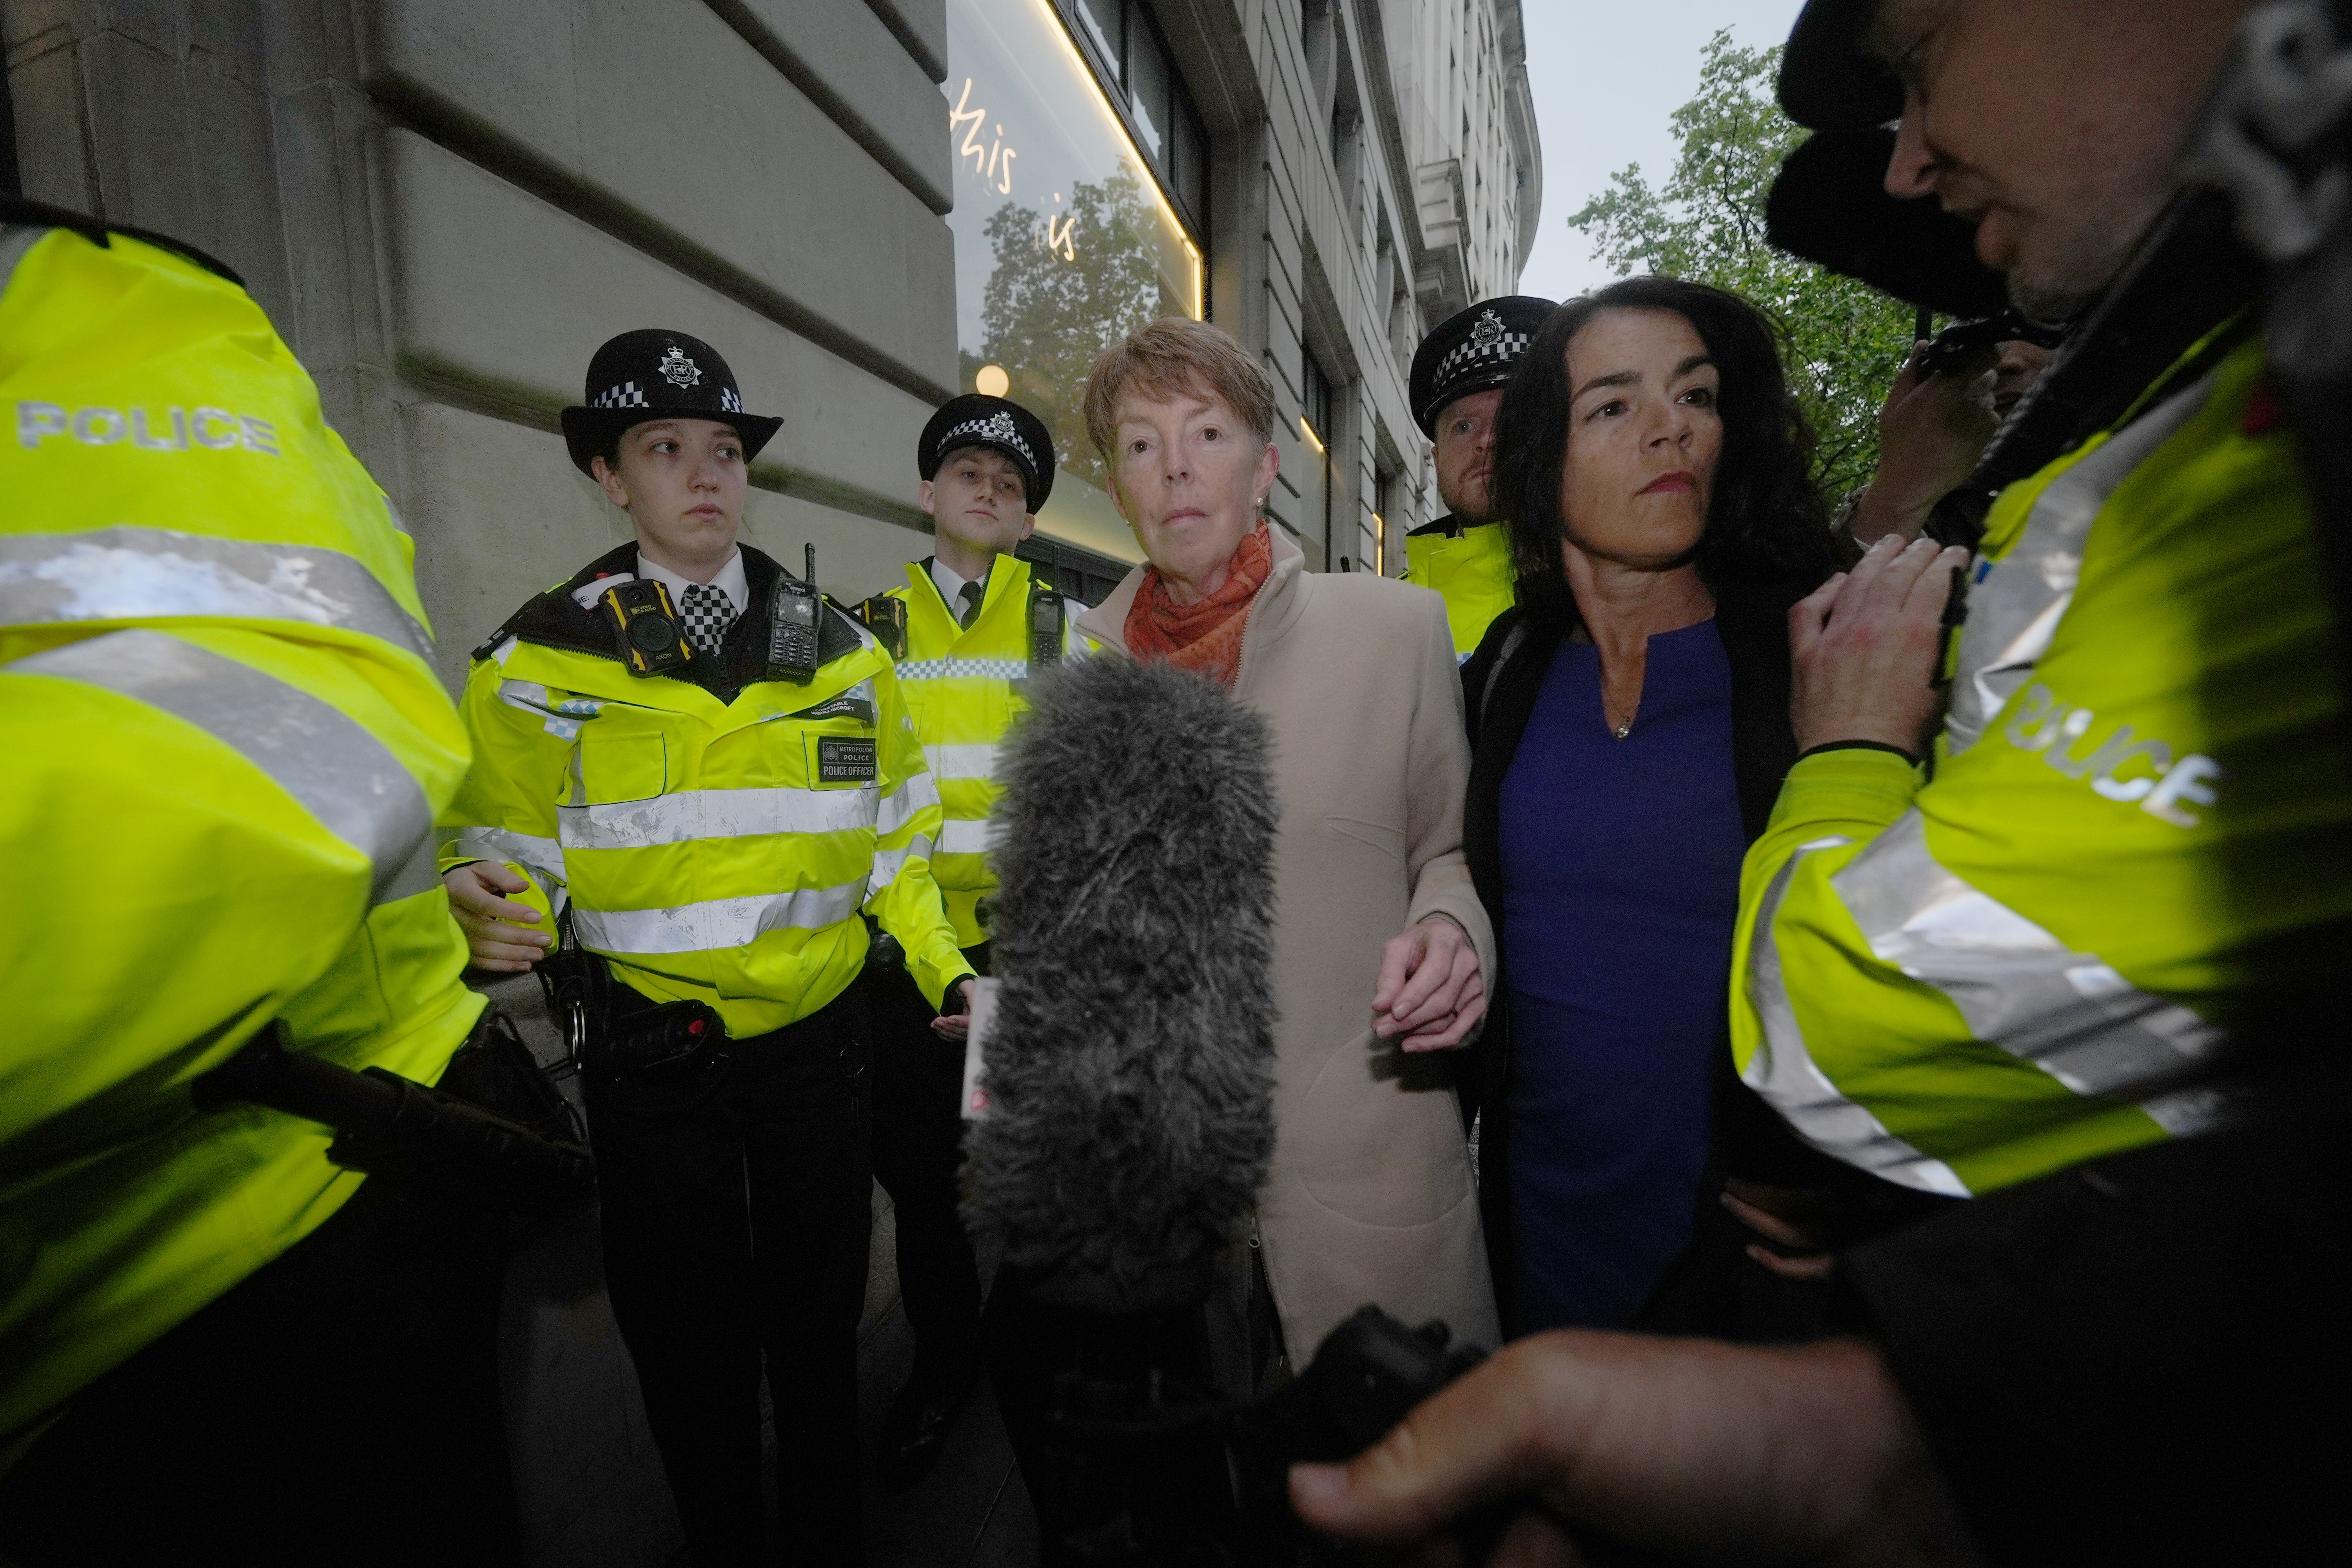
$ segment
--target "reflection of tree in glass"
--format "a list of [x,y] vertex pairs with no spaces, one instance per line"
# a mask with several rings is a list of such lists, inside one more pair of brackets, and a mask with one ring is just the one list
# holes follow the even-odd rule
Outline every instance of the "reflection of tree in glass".
[[[1135,174],[1121,168],[1099,183],[1077,183],[1055,221],[1057,242],[1066,214],[1076,259],[1066,259],[1059,244],[1047,250],[1047,218],[1037,210],[1007,202],[988,219],[984,229],[996,258],[982,300],[982,362],[1002,365],[1011,376],[1010,395],[1049,425],[1063,467],[1102,487],[1108,476],[1086,436],[1080,405],[1085,377],[1101,349],[1157,316],[1181,312],[1159,269],[1155,216]],[[966,385],[975,365],[966,359]]]

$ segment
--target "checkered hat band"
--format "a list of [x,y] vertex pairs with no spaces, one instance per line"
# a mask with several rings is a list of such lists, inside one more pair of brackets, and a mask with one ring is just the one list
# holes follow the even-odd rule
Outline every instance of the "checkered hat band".
[[1483,368],[1501,369],[1515,361],[1530,344],[1533,333],[1507,331],[1486,345],[1468,340],[1458,345],[1442,360],[1433,379],[1434,389],[1441,392],[1453,382]]
[[613,408],[649,405],[644,393],[634,381],[626,381],[597,395],[589,406],[599,408]]
[[721,410],[725,412],[743,412],[743,407],[740,398],[732,387],[723,386],[719,389],[719,399]]
[[973,679],[1016,680],[1028,679],[1029,668],[1027,660],[956,658],[904,661],[896,667],[899,680],[925,679]]
[[1028,443],[1023,439],[1005,416],[999,414],[985,419],[971,420],[952,427],[942,437],[938,448],[943,452],[949,450],[961,442],[978,440],[1008,445],[1017,451],[1034,468],[1037,465],[1034,454]]

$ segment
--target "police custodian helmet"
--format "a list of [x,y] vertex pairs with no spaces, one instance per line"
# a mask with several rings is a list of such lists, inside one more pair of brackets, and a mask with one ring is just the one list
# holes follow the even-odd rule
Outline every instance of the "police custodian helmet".
[[1416,351],[1409,375],[1409,401],[1413,418],[1424,435],[1434,438],[1436,416],[1447,404],[1467,395],[1505,386],[1537,330],[1556,307],[1551,300],[1525,296],[1507,296],[1481,301],[1451,317],[1431,331]]
[[918,458],[919,475],[926,482],[934,479],[946,458],[955,450],[978,445],[1000,452],[1019,468],[1024,479],[1027,511],[1034,514],[1044,508],[1053,486],[1057,457],[1051,436],[1045,425],[1027,409],[1009,400],[972,392],[951,399],[935,413],[919,437]]
[[714,348],[690,335],[663,329],[639,329],[611,338],[596,353],[588,367],[583,405],[562,410],[562,425],[572,461],[584,473],[590,473],[592,459],[608,450],[620,435],[637,425],[666,418],[701,418],[734,426],[742,441],[744,457],[749,463],[782,426],[782,418],[746,414],[733,374]]

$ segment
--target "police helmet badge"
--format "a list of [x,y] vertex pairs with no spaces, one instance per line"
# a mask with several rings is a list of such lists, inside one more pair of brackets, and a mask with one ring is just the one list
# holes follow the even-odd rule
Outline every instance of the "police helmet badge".
[[933,414],[918,444],[918,469],[924,480],[934,479],[948,454],[965,446],[986,446],[1010,458],[1023,471],[1029,511],[1041,510],[1051,492],[1056,458],[1051,432],[1031,411],[1009,400],[973,392],[950,400]]
[[733,426],[742,440],[745,461],[756,456],[781,426],[781,417],[747,413],[731,368],[712,346],[690,335],[667,329],[647,328],[625,332],[608,340],[591,359],[582,405],[561,411],[567,447],[576,467],[591,475],[596,457],[610,458],[618,437],[631,426],[665,418],[704,419]]
[[1409,405],[1417,426],[1434,439],[1437,413],[1455,398],[1507,386],[1518,360],[1555,308],[1554,301],[1529,296],[1503,296],[1472,304],[1434,326],[1416,350],[1408,378]]

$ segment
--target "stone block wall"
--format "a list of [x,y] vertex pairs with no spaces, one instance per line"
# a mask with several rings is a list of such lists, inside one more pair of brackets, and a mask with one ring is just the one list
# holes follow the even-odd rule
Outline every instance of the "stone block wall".
[[588,357],[613,332],[658,324],[702,336],[729,359],[751,407],[786,421],[754,468],[746,536],[795,565],[814,542],[823,584],[845,598],[878,591],[929,544],[911,461],[921,424],[955,381],[948,144],[940,94],[945,18],[936,0],[0,0],[24,194],[183,237],[235,267],[320,385],[329,417],[387,490],[418,545],[419,576],[453,687],[474,645],[524,598],[626,536],[625,520],[568,463],[556,412],[579,399]]

